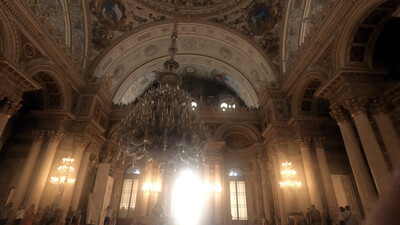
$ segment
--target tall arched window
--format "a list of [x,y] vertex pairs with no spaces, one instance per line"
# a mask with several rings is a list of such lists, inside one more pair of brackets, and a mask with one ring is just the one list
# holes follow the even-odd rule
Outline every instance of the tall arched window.
[[134,214],[134,210],[136,206],[137,197],[139,181],[140,169],[139,167],[129,167],[125,172],[123,185],[120,203],[118,217],[121,218],[133,218]]
[[246,191],[245,182],[245,178],[243,170],[239,168],[233,168],[229,170],[230,184],[230,198],[231,210],[232,220],[246,220],[248,219],[247,214]]

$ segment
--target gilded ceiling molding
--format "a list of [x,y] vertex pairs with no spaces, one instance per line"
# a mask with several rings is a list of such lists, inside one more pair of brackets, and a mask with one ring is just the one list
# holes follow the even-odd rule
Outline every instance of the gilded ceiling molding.
[[1,53],[0,58],[4,58],[11,61],[12,62],[17,64],[20,53],[21,46],[20,45],[18,35],[14,24],[11,23],[7,17],[3,7],[0,7],[0,37],[2,42],[2,46],[1,47],[3,48]]
[[327,18],[325,23],[320,27],[318,32],[316,32],[311,36],[307,40],[293,56],[294,57],[293,64],[288,70],[285,76],[285,80],[282,88],[286,90],[292,86],[297,81],[298,77],[306,71],[314,61],[316,55],[318,55],[328,47],[335,35],[342,26],[348,15],[353,10],[355,4],[362,4],[360,0],[356,1],[344,1],[336,7],[333,10]]
[[68,48],[65,44],[63,48],[61,39],[55,40],[55,37],[46,30],[44,26],[40,23],[39,19],[31,19],[36,17],[25,7],[17,1],[1,0],[0,2],[2,6],[6,9],[7,13],[12,17],[16,23],[38,49],[41,49],[42,53],[46,54],[46,56],[50,58],[57,64],[62,67],[69,76],[74,84],[80,87],[82,87],[85,83],[80,74],[83,71],[80,71],[78,66],[75,62],[71,54],[69,54]]

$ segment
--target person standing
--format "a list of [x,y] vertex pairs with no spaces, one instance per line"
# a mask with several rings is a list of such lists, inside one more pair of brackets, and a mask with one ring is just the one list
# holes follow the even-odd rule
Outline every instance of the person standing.
[[21,222],[21,225],[32,225],[33,223],[34,218],[35,214],[35,206],[36,205],[32,204],[29,209],[25,211],[24,217]]
[[8,220],[11,216],[13,212],[12,208],[12,204],[11,202],[7,204],[0,212],[0,225],[4,225],[6,224]]
[[345,209],[344,207],[340,206],[339,209],[339,225],[345,225],[344,217]]
[[73,215],[73,212],[72,207],[69,207],[68,212],[67,210],[67,214],[65,220],[65,225],[69,225],[70,222]]
[[311,223],[309,224],[316,225],[321,225],[321,216],[319,210],[316,209],[314,205],[312,205],[311,208],[310,212],[311,216]]
[[112,215],[113,212],[111,206],[108,206],[106,209],[106,214],[104,222],[104,225],[109,225],[110,223],[110,222]]
[[349,207],[348,205],[346,206],[345,207],[344,217],[345,225],[357,225],[357,220],[354,214],[351,213],[350,205]]
[[14,225],[20,225],[25,213],[25,211],[23,207],[20,207],[18,211],[17,211],[15,216]]

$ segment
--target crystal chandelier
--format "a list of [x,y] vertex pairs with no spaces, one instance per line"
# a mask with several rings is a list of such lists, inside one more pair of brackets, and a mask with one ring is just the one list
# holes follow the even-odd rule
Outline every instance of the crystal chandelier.
[[120,151],[117,158],[122,157],[124,162],[127,157],[131,157],[133,162],[145,157],[149,160],[161,163],[164,166],[171,164],[181,163],[199,166],[203,164],[203,154],[209,142],[210,137],[205,125],[199,118],[195,110],[192,109],[192,100],[190,94],[179,87],[183,80],[175,73],[180,66],[175,60],[175,55],[177,51],[176,43],[177,35],[177,19],[176,17],[171,37],[172,42],[169,48],[169,53],[170,57],[164,64],[164,68],[162,72],[158,72],[158,83],[148,90],[134,103],[127,116],[119,123],[116,134],[120,147]]
[[50,178],[50,183],[58,185],[59,183],[60,185],[67,184],[72,184],[76,181],[74,180],[76,179],[68,178],[69,174],[73,172],[74,170],[75,169],[71,166],[75,159],[67,157],[69,158],[63,158],[62,161],[62,165],[57,168],[57,173],[58,171],[59,176],[53,177]]
[[282,163],[282,166],[281,177],[286,180],[279,182],[281,188],[285,188],[296,189],[301,188],[302,184],[301,181],[299,181],[295,180],[296,174],[297,174],[295,170],[293,169],[292,168],[292,163],[290,162],[284,162],[286,163]]

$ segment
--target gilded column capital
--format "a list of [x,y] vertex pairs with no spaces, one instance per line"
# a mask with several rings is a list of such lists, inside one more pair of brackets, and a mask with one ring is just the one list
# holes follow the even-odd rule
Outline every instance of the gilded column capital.
[[320,149],[324,149],[325,139],[325,137],[317,137],[313,138],[313,140],[315,144],[315,146],[317,150]]
[[311,138],[309,137],[297,137],[296,140],[297,145],[299,146],[300,150],[309,150],[310,146]]
[[362,113],[366,113],[367,111],[367,99],[364,97],[352,97],[354,98],[350,98],[344,101],[343,106],[349,111],[352,116],[356,114]]
[[21,108],[22,105],[18,102],[16,102],[8,100],[9,101],[5,102],[1,107],[0,105],[0,114],[5,114],[9,116],[10,117],[17,111]]
[[351,119],[349,115],[344,109],[340,108],[335,108],[337,109],[332,109],[330,113],[331,117],[335,119],[337,123],[345,122],[349,122]]
[[377,115],[381,113],[386,113],[388,112],[388,108],[386,103],[385,103],[384,99],[380,98],[382,99],[373,99],[373,101],[371,107],[371,112],[373,116]]
[[75,136],[74,139],[75,147],[84,149],[88,144],[89,143],[89,139],[85,137]]
[[33,142],[40,142],[44,140],[45,132],[46,131],[40,130],[35,130],[32,132]]
[[59,131],[48,131],[49,142],[60,142],[65,136],[65,134],[63,132]]

